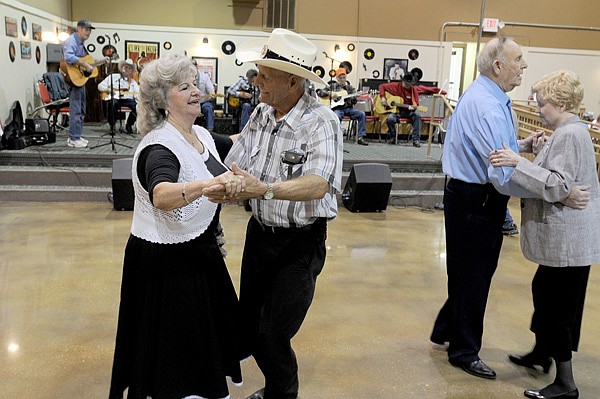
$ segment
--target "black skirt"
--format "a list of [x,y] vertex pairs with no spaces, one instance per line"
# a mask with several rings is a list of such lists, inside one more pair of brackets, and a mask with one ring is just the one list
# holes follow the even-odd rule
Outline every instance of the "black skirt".
[[117,333],[109,399],[121,399],[125,388],[129,387],[128,399],[175,399],[195,395],[205,398],[223,398],[228,396],[226,376],[230,376],[234,383],[241,383],[240,356],[236,334],[240,330],[236,324],[238,317],[238,299],[224,260],[216,242],[213,223],[205,233],[191,241],[179,244],[155,244],[130,235],[125,252]]

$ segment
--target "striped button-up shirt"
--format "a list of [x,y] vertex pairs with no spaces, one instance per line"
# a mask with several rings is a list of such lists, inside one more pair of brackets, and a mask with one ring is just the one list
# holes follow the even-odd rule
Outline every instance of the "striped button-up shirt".
[[337,216],[337,206],[336,193],[341,191],[341,179],[343,151],[342,147],[343,141],[339,120],[329,108],[322,105],[313,98],[305,94],[283,119],[276,121],[274,108],[264,103],[259,104],[251,116],[249,121],[224,162],[230,166],[234,161],[241,168],[247,171],[265,183],[274,183],[286,181],[290,173],[289,166],[282,161],[282,154],[286,151],[299,149],[306,153],[305,161],[291,167],[291,178],[314,174],[320,176],[329,183],[329,190],[324,198],[307,201],[269,200],[250,200],[254,216],[262,223],[269,226],[286,227],[298,227],[313,223],[316,218],[321,217],[332,219]]

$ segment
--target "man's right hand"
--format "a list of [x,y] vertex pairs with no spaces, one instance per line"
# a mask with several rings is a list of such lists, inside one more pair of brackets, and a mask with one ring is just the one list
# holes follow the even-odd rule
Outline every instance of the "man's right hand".
[[569,194],[569,196],[560,202],[564,205],[576,209],[584,209],[586,208],[591,196],[590,191],[591,185],[581,185],[573,187]]

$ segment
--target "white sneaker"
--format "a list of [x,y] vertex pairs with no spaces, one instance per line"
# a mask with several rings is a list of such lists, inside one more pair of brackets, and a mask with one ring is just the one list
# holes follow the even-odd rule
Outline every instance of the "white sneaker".
[[82,137],[80,137],[80,141],[81,139],[84,143],[88,144],[90,142],[88,140]]
[[69,137],[66,144],[70,147],[83,148],[87,147],[88,142],[83,139],[73,140],[72,141]]

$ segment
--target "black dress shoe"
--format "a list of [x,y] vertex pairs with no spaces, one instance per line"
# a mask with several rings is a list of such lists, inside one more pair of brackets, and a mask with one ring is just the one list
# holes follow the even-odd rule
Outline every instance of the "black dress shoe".
[[480,359],[469,363],[459,365],[459,367],[469,374],[479,377],[489,379],[496,379],[496,373],[490,368]]
[[416,141],[414,142],[413,143],[413,147],[415,147],[420,148],[421,146],[420,142]]
[[575,399],[579,398],[579,394],[578,389],[569,392],[556,395],[545,395],[541,394],[539,390],[528,390],[524,391],[524,395],[529,398],[538,399]]
[[537,368],[534,366],[540,366],[543,370],[544,373],[548,374],[553,360],[549,357],[541,357],[531,353],[522,356],[518,355],[508,355],[509,360],[513,363],[517,365],[533,369]]
[[244,399],[264,399],[264,388],[262,388],[246,398]]
[[365,146],[366,146],[370,145],[365,141],[365,139],[361,137],[359,139],[358,137],[357,144]]

